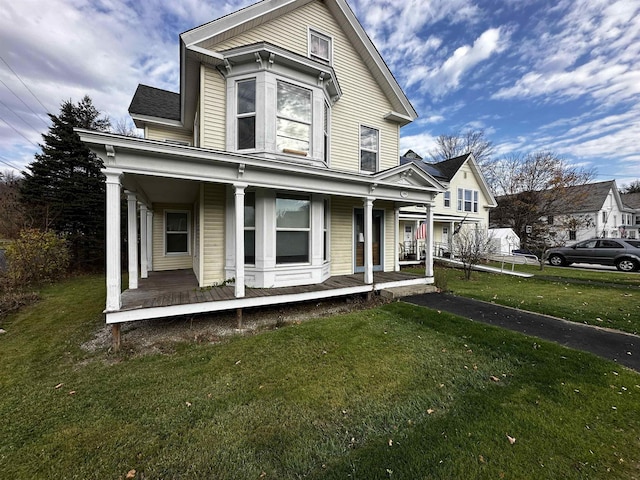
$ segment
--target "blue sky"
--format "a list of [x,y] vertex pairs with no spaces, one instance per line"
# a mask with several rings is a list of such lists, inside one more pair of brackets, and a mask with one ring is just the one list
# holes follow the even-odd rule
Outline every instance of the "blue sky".
[[[352,0],[348,1],[421,117],[402,130],[401,153],[410,148],[426,157],[436,136],[481,127],[496,147],[498,156],[542,150],[555,152],[573,164],[596,169],[596,180],[616,179],[619,186],[640,178],[640,0]],[[0,0],[0,170],[10,170],[9,164],[21,169],[32,160],[48,121],[44,110],[57,114],[64,99],[76,101],[88,93],[99,110],[109,115],[113,123],[127,119],[127,109],[138,82],[177,92],[179,84],[178,34],[254,2],[248,0],[101,0]]]

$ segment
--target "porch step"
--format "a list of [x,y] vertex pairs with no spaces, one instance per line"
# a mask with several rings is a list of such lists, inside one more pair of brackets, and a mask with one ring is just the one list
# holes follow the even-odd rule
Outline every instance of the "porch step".
[[435,293],[438,289],[433,285],[414,285],[398,287],[393,287],[384,289],[380,291],[380,295],[385,298],[393,299],[407,296],[414,295],[429,293]]

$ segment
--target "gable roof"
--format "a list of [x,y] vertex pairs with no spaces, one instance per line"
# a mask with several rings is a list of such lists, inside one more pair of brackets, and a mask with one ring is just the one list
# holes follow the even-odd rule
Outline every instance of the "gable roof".
[[626,206],[632,209],[640,209],[640,192],[635,192],[633,193],[629,193],[621,194],[621,198],[625,206]]
[[145,85],[140,84],[137,88],[128,110],[135,122],[137,116],[151,117],[176,121],[180,121],[180,94]]
[[[279,17],[316,0],[264,0],[180,34],[181,68],[181,121],[190,123],[195,113],[194,107],[197,83],[199,79],[199,65],[202,60],[212,64],[223,64],[225,59],[224,53],[210,50],[215,44]],[[322,0],[350,41],[391,103],[393,110],[387,113],[386,118],[398,122],[402,125],[413,121],[418,115],[402,89],[345,0]]]
[[557,200],[555,208],[559,213],[570,213],[593,212],[599,211],[602,207],[606,200],[609,192],[613,191],[619,206],[622,207],[622,203],[619,196],[616,185],[614,180],[610,180],[601,182],[565,187],[565,195],[563,195]]
[[423,160],[420,156],[415,157],[408,154],[414,152],[410,149],[405,156],[400,157],[400,164],[414,163],[423,170],[438,179],[450,182],[453,177],[462,166],[469,158],[471,154],[470,153],[435,163],[431,163]]

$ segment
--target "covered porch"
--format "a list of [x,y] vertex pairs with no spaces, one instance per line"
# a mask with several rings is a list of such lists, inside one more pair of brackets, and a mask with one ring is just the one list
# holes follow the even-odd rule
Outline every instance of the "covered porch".
[[244,297],[236,297],[234,286],[225,285],[200,288],[194,273],[188,269],[162,272],[149,272],[148,278],[140,279],[137,288],[125,290],[121,295],[122,303],[120,310],[106,313],[106,323],[113,324],[137,320],[207,313],[229,310],[300,302],[352,295],[373,293],[390,288],[430,284],[431,281],[423,276],[402,272],[374,272],[373,283],[366,283],[364,273],[333,276],[321,283],[317,284],[272,288],[246,288]]

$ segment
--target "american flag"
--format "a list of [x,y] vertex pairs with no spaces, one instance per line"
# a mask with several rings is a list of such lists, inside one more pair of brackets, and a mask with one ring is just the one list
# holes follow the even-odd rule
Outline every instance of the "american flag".
[[416,239],[420,240],[421,239],[426,239],[426,223],[421,223],[417,230],[416,235]]

